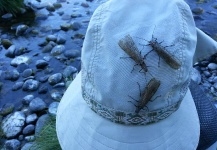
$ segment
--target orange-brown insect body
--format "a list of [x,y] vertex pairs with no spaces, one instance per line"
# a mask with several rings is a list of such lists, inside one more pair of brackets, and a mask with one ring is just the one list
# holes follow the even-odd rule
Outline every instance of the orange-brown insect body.
[[118,43],[122,50],[123,49],[130,57],[131,58],[138,64],[136,65],[140,65],[142,69],[146,72],[148,71],[147,67],[144,61],[140,51],[139,51],[134,42],[131,36],[130,35],[126,35],[125,37],[120,40],[119,41]]
[[145,106],[151,99],[158,89],[160,85],[160,81],[155,79],[156,78],[152,78],[149,82],[144,91],[144,92],[143,94],[142,92],[141,99],[138,103],[137,107],[135,111],[135,113],[139,113],[139,111],[145,107]]
[[163,42],[158,43],[156,38],[153,38],[152,36],[152,40],[147,42],[150,43],[147,45],[150,45],[157,54],[172,68],[175,69],[179,69],[181,67],[180,63],[165,50],[165,47],[161,46],[161,43]]

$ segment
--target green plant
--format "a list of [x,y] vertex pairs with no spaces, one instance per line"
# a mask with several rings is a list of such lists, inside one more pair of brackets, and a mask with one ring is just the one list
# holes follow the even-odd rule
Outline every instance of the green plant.
[[46,125],[44,126],[39,134],[38,136],[37,134],[35,141],[34,140],[32,147],[31,145],[30,150],[61,150],[61,148],[58,141],[56,131],[56,118],[54,117],[50,117],[50,119]]
[[0,14],[7,13],[12,13],[15,17],[16,15],[20,10],[20,8],[24,7],[24,0],[0,0]]

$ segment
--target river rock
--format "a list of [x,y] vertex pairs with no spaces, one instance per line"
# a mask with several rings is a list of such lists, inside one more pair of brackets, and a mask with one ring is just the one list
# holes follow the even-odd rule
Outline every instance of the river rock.
[[59,83],[58,83],[53,86],[55,88],[61,87],[65,87],[65,83],[63,82]]
[[22,102],[24,105],[29,105],[29,104],[34,98],[34,96],[32,95],[25,95],[27,96],[23,97]]
[[46,39],[48,42],[51,41],[55,42],[57,39],[58,38],[54,35],[48,35],[46,38]]
[[26,118],[26,124],[34,123],[38,118],[38,117],[36,113],[35,113],[28,115]]
[[60,101],[63,95],[62,93],[56,90],[52,90],[50,96],[51,94],[51,98],[56,101]]
[[11,66],[12,66],[16,67],[22,63],[24,63],[29,64],[31,59],[30,60],[29,56],[19,56],[15,58],[11,61]]
[[56,116],[57,110],[59,103],[60,102],[52,102],[49,106],[48,113],[49,111],[49,114],[53,115],[51,116]]
[[58,35],[57,38],[56,43],[59,44],[64,44],[66,42],[66,38],[60,35]]
[[4,74],[4,79],[7,80],[15,81],[19,79],[20,75],[20,74],[17,70],[14,70],[10,71],[5,71]]
[[42,115],[41,118],[40,116],[36,124],[35,131],[35,136],[38,136],[44,125],[48,123],[50,119],[49,115],[48,114],[44,114],[46,115]]
[[18,72],[21,73],[25,70],[29,68],[29,65],[25,63],[22,63],[18,65],[17,68]]
[[38,98],[33,99],[30,103],[29,105],[29,109],[33,112],[39,112],[46,109],[46,104],[42,99],[37,97]]
[[23,127],[25,124],[25,116],[23,112],[19,111],[15,112],[14,113],[7,116],[3,119],[2,124],[2,130],[4,134],[7,138],[12,138],[16,136],[21,132]]
[[71,29],[72,25],[68,23],[64,23],[60,25],[61,30],[65,31],[69,31],[67,30]]
[[47,44],[44,48],[43,46],[42,52],[45,53],[50,52],[53,48],[54,47],[50,44]]
[[8,20],[13,18],[13,15],[11,13],[7,13],[1,16],[3,19],[7,19]]
[[53,4],[49,3],[46,7],[47,10],[52,12],[55,11],[55,6],[54,8]]
[[83,3],[82,1],[81,6],[87,8],[89,7],[89,4],[84,2]]
[[25,81],[23,86],[23,90],[26,91],[36,91],[37,90],[39,86],[39,82],[37,80],[29,79]]
[[71,17],[74,18],[82,17],[82,15],[80,14],[71,14]]
[[14,91],[18,91],[17,90],[21,89],[24,83],[25,82],[19,81],[21,82],[16,82],[12,87],[13,92]]
[[62,7],[62,4],[60,3],[53,3],[54,8],[57,9]]
[[63,77],[66,78],[72,78],[72,75],[79,70],[76,70],[78,69],[72,66],[67,66],[63,71]]
[[20,149],[23,150],[30,150],[33,144],[34,143],[27,143]]
[[53,56],[57,56],[61,54],[63,54],[61,53],[65,50],[65,46],[63,45],[58,45],[54,47],[51,51],[51,55]]
[[29,27],[26,25],[18,25],[16,31],[16,36],[19,36],[25,34],[25,33]]
[[8,39],[3,39],[2,38],[1,43],[5,49],[7,49],[12,45],[14,44]]
[[31,50],[28,49],[24,47],[20,47],[20,48],[15,50],[14,52],[15,56],[19,56],[25,53],[27,53],[31,51]]
[[36,63],[36,68],[39,69],[44,69],[47,65],[48,67],[48,62],[44,60],[37,60]]
[[25,141],[30,142],[36,141],[35,140],[35,136],[33,135],[29,136],[27,136],[25,137]]
[[80,56],[80,51],[76,50],[68,50],[64,52],[64,56],[70,59],[71,58],[75,58],[79,56]]
[[5,54],[6,57],[13,58],[15,57],[15,53],[16,47],[15,45],[11,45],[8,49],[6,53]]
[[198,15],[203,13],[204,12],[203,8],[199,7],[192,9],[192,11],[193,13]]
[[0,110],[0,115],[5,116],[13,112],[15,106],[13,106],[15,105],[11,103],[7,103],[4,105],[3,106]]
[[72,29],[75,31],[79,30],[81,27],[81,23],[75,21],[75,22],[72,23]]
[[216,70],[217,68],[217,64],[213,63],[210,63],[208,66],[209,69],[212,70]]
[[44,83],[48,80],[49,76],[50,75],[47,75],[39,78],[39,82]]
[[41,94],[46,94],[48,91],[48,87],[46,85],[42,85],[38,90],[38,93]]
[[24,72],[22,74],[23,77],[26,78],[34,74],[33,69],[28,69],[24,70]]
[[58,83],[62,80],[62,74],[61,73],[57,73],[52,75],[48,78],[48,80],[49,84],[54,85]]
[[15,139],[10,139],[12,140],[7,140],[5,143],[4,148],[7,150],[19,150],[21,145],[21,142],[19,140]]
[[23,130],[23,134],[26,135],[30,135],[34,133],[35,127],[33,124],[30,124],[26,126]]

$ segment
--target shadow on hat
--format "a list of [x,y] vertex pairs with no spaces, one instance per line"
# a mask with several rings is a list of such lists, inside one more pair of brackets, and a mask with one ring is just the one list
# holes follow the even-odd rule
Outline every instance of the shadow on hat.
[[133,1],[125,0],[110,0],[97,8],[93,15],[89,24],[83,45],[82,52],[82,64],[81,71],[66,91],[59,105],[57,116],[57,133],[62,149],[67,150],[150,150],[154,149],[157,150],[169,149],[174,150],[189,150],[196,149],[198,144],[200,131],[198,116],[191,94],[188,88],[193,62],[197,60],[200,56],[194,57],[197,41],[197,33],[191,11],[188,5],[183,0],[160,0],[156,2],[145,0],[144,1],[138,0]]

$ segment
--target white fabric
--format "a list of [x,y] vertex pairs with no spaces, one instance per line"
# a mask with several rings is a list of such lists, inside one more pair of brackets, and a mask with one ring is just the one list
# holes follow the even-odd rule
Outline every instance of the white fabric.
[[[82,49],[82,70],[66,91],[60,103],[57,114],[57,135],[63,150],[150,150],[162,150],[166,149],[177,150],[193,150],[197,148],[200,133],[199,122],[195,106],[190,93],[187,87],[193,62],[201,58],[200,52],[202,39],[207,39],[206,43],[212,45],[203,48],[211,47],[209,49],[213,55],[215,48],[213,48],[214,42],[199,30],[196,30],[191,11],[187,4],[182,0],[158,0],[158,2],[146,0],[111,0],[100,6],[94,13],[89,24]],[[142,92],[153,77],[161,81],[160,87],[147,105],[148,111],[152,110],[161,109],[167,106],[175,103],[179,100],[183,100],[178,110],[165,119],[153,124],[140,126],[124,125],[112,122],[105,118],[107,112],[101,112],[101,116],[92,110],[96,105],[91,105],[82,94],[88,95],[92,103],[99,103],[104,107],[109,108],[127,113],[135,112],[135,106],[130,101],[137,103],[128,97],[130,96],[137,100],[140,100],[139,90],[137,82],[141,85]],[[151,41],[153,35],[161,43],[172,57],[176,59],[182,66],[176,70],[172,69],[161,57],[159,63],[159,57],[155,52],[151,52],[144,60],[148,67],[148,72],[144,74],[139,72],[141,66],[136,66],[132,72],[135,62],[129,58],[125,58],[121,59],[121,57],[129,57],[118,45],[119,40],[128,34],[133,38],[143,56],[152,49],[150,46],[141,46],[149,43],[145,40]],[[138,114],[145,114],[147,110],[141,110]],[[200,41],[200,45],[197,41]]]

